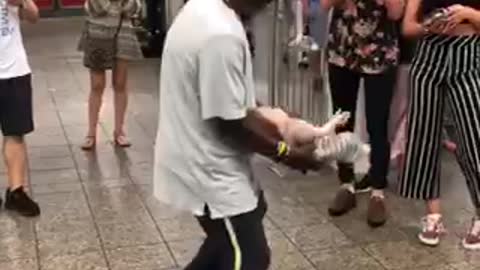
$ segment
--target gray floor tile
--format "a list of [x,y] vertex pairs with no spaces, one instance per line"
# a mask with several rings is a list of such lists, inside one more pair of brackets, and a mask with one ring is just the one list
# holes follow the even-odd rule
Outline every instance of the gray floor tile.
[[[425,267],[420,267],[417,269],[415,270],[457,270],[450,265],[442,264],[440,265],[432,265]],[[468,270],[468,268],[467,268],[463,270]],[[404,269],[407,270],[409,269]]]
[[176,266],[173,259],[165,245],[159,244],[160,245],[138,246],[122,248],[107,251],[107,256],[112,270],[132,270],[130,269],[141,270],[168,269]]
[[[55,109],[52,104],[53,109],[47,110],[38,110],[34,111],[34,115],[35,125],[38,130],[38,128],[55,127],[60,127],[61,125],[60,120]],[[38,104],[44,106],[45,102],[44,104]]]
[[18,260],[4,261],[0,261],[0,269],[5,270],[36,270],[38,269],[38,265],[36,259],[20,259]]
[[328,220],[318,212],[314,207],[310,207],[306,205],[297,205],[293,206],[285,205],[275,205],[275,202],[269,202],[269,209],[268,216],[272,221],[272,222],[282,228],[295,227],[307,225],[312,225],[324,223]]
[[34,231],[34,227],[37,220],[35,219],[28,219],[16,215],[1,211],[0,214],[0,238],[4,238],[14,236],[20,237],[26,240],[35,240]]
[[82,192],[82,186],[80,182],[74,183],[64,183],[59,182],[55,183],[51,183],[39,185],[34,185],[33,188],[36,196],[37,195],[44,194],[59,193]]
[[104,257],[102,253],[98,251],[94,252],[89,252],[81,254],[72,254],[53,256],[42,257],[40,261],[42,270],[108,270],[108,268]]
[[33,146],[29,146],[28,151],[28,155],[30,159],[52,158],[57,157],[55,158],[62,157],[71,157],[71,151],[69,146],[67,145],[62,145],[54,146],[56,145],[50,146],[39,146],[37,147]]
[[127,178],[128,176],[126,164],[120,160],[112,153],[108,153],[100,155],[96,152],[76,152],[75,157],[81,178],[84,181],[95,181],[103,179],[116,179]]
[[74,192],[51,194],[38,195],[35,198],[41,207],[42,211],[39,222],[40,225],[49,224],[56,224],[59,220],[66,219],[87,219],[91,218],[91,214],[86,201],[85,196],[81,191],[78,192],[74,191]]
[[97,187],[93,187],[86,190],[88,199],[92,206],[93,207],[99,206],[114,207],[119,208],[133,206],[135,209],[142,205],[141,199],[138,195],[138,190],[133,186],[121,186],[119,187],[110,188],[106,187],[102,188]]
[[140,190],[140,195],[142,199],[146,206],[157,221],[160,220],[169,220],[183,217],[191,215],[183,211],[180,211],[160,202],[153,196],[151,187],[147,187],[141,186],[139,192]]
[[30,180],[33,186],[38,186],[54,184],[78,183],[80,179],[78,173],[74,168],[69,168],[71,169],[51,170],[40,171],[36,171],[30,174]]
[[123,247],[143,245],[158,244],[162,242],[161,236],[152,222],[142,223],[144,222],[139,223],[127,223],[117,224],[113,223],[103,224],[98,224],[99,228],[101,237],[105,248],[109,249],[113,249]]
[[271,266],[272,270],[313,270],[315,269],[307,259],[298,251],[294,251],[286,254],[282,254],[276,253],[272,254],[272,262]]
[[83,181],[82,182],[88,193],[88,190],[103,189],[126,188],[130,187],[132,184],[131,180],[127,178],[121,178],[117,179],[91,179]]
[[283,254],[283,255],[291,253],[297,250],[297,249],[290,241],[281,231],[277,230],[267,230],[266,233],[268,243],[271,249],[274,254]]
[[30,170],[34,171],[41,170],[60,170],[71,169],[75,168],[74,160],[70,157],[50,157],[52,158],[30,159],[29,160],[29,164]]
[[148,185],[153,183],[153,163],[147,162],[142,162],[131,166],[129,169],[130,175],[131,176],[134,183],[141,185]]
[[370,244],[365,247],[366,251],[388,269],[413,269],[422,267],[426,267],[440,263],[445,263],[442,259],[442,257],[437,254],[433,254],[430,249],[420,246],[420,244],[413,244],[407,241],[403,241],[399,242],[387,242]]
[[136,200],[127,200],[120,202],[113,202],[97,204],[92,204],[92,210],[94,214],[96,222],[100,224],[117,224],[140,223],[152,223],[153,220],[141,202]]
[[164,220],[155,220],[161,230],[162,234],[167,241],[174,241],[200,238],[204,236],[204,233],[197,221],[191,215],[187,215],[180,218]]
[[168,245],[171,250],[176,261],[180,266],[184,267],[194,258],[203,242],[204,238],[198,238],[196,239],[192,239],[177,241],[168,242],[167,246]]
[[356,248],[337,248],[322,250],[313,250],[305,253],[307,257],[311,260],[318,270],[332,270],[339,269],[362,270],[384,270],[383,266],[377,262],[374,258],[370,256],[360,248],[356,247]]
[[452,269],[453,270],[471,270],[478,269],[478,264],[474,264],[477,266],[475,267],[474,265],[463,262],[464,263],[460,263],[452,264],[450,265]]
[[40,229],[38,233],[39,243],[39,251],[41,256],[44,257],[70,255],[74,256],[88,252],[93,252],[100,251],[101,249],[100,243],[95,229],[93,224],[87,223],[82,224],[80,223],[77,225],[65,225],[61,227],[54,228],[51,230],[44,230]]
[[366,211],[362,211],[362,215],[358,215],[352,216],[350,215],[339,218],[334,219],[333,222],[347,237],[353,241],[358,244],[366,244],[374,242],[394,241],[398,241],[407,240],[409,237],[392,222],[394,221],[387,221],[387,224],[385,226],[378,228],[372,228],[367,224],[366,219]]
[[64,135],[64,132],[62,128],[58,126],[50,126],[46,127],[41,127],[34,131],[31,135],[27,136],[26,140],[28,145],[33,147],[38,146],[60,146],[67,145],[67,141]]
[[435,251],[435,253],[440,255],[444,261],[451,263],[458,263],[465,262],[474,265],[480,265],[480,253],[477,251],[470,251],[466,250],[462,247],[461,242],[462,241],[461,236],[453,234],[455,235],[448,235],[437,248]]
[[320,225],[304,226],[286,229],[285,231],[287,235],[293,242],[301,251],[305,251],[321,249],[328,249],[336,247],[349,246],[353,245],[353,242],[348,239],[338,228],[331,224],[322,224]]
[[0,261],[5,261],[23,259],[33,259],[36,257],[36,253],[34,229],[34,220],[24,218],[20,217],[15,214],[9,214],[5,212],[0,212]]
[[29,237],[25,238],[21,235],[11,233],[11,235],[2,237],[0,239],[0,261],[5,261],[23,259],[32,259],[36,257],[36,245],[35,240],[29,239]]

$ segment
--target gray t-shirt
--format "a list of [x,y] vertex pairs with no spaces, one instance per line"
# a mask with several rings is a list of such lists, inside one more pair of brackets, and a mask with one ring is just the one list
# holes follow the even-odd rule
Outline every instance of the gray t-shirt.
[[253,180],[250,162],[251,153],[233,147],[220,137],[212,123],[212,119],[219,118],[227,120],[241,119],[245,117],[248,109],[255,107],[255,98],[251,59],[247,40],[241,22],[235,13],[220,0],[190,0],[178,15],[167,35],[161,69],[159,125],[155,152],[154,189],[155,196],[160,200],[181,209],[188,210],[197,215],[204,215],[204,205],[208,205],[212,218],[220,218],[237,215],[253,210],[257,205],[257,184]]

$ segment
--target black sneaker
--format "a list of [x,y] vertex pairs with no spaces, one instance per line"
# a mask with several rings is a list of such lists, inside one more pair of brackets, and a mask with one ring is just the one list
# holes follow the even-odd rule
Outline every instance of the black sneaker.
[[356,181],[355,184],[355,192],[358,193],[363,193],[371,191],[372,187],[371,188],[371,184],[369,180],[368,175],[364,177],[359,181]]
[[34,217],[40,215],[40,209],[37,203],[34,202],[24,191],[23,187],[21,187],[14,190],[15,191],[10,191],[10,189],[7,189],[5,199],[6,197],[5,207],[6,209],[18,212],[21,215],[28,217]]

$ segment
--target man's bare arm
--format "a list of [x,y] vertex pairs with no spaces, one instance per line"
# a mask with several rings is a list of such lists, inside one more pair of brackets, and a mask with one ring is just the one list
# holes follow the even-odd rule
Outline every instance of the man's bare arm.
[[471,12],[470,18],[469,20],[470,22],[477,31],[479,34],[480,32],[480,10],[474,9],[472,7]]
[[10,0],[9,2],[10,4],[15,5],[19,7],[19,15],[21,19],[25,20],[30,23],[35,23],[38,21],[39,17],[39,11],[37,6],[33,0]]
[[283,139],[277,126],[253,109],[248,111],[247,116],[240,120],[228,120],[216,119],[214,120],[221,135],[229,139],[239,147],[244,147],[250,151],[255,152],[270,158],[275,159],[277,156],[277,152],[278,143]]
[[407,0],[386,0],[385,2],[385,6],[387,10],[387,15],[389,19],[395,21],[399,20],[403,17],[405,9],[405,1]]

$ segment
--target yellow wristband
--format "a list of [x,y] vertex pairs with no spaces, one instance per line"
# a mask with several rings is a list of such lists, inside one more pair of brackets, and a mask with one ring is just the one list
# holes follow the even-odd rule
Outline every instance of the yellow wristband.
[[289,147],[288,146],[285,142],[281,141],[280,141],[277,146],[277,156],[281,158],[287,155],[289,151]]

